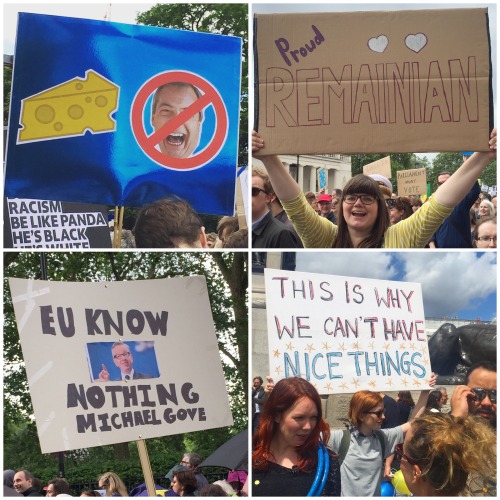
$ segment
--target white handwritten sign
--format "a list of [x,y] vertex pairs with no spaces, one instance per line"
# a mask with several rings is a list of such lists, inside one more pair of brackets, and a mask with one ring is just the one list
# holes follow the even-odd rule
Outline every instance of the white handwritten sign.
[[12,277],[9,281],[42,453],[47,453],[203,430],[232,425],[232,419],[210,306],[205,278],[200,276],[118,282],[77,283],[25,280]]
[[426,381],[430,373],[430,361],[426,333],[421,286],[417,283],[400,282],[265,269],[266,302],[268,327],[270,373],[276,379],[297,376],[305,378],[315,385],[320,394],[351,393],[364,389],[379,391],[388,390],[404,390],[428,388]]

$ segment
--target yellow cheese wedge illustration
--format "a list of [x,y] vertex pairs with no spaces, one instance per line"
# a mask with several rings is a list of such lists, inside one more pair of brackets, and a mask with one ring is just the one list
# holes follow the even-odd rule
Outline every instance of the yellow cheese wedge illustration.
[[23,128],[19,130],[18,143],[62,138],[84,134],[88,130],[93,133],[113,132],[117,123],[111,118],[111,114],[117,109],[118,101],[119,87],[98,73],[92,70],[88,70],[84,79],[78,77],[23,100],[21,110],[21,124]]

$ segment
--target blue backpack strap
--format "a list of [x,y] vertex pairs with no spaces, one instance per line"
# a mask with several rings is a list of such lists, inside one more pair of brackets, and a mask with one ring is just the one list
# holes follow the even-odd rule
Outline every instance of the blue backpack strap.
[[338,451],[338,455],[339,465],[343,465],[342,464],[347,454],[350,444],[351,433],[348,429],[344,429],[343,433],[340,446]]

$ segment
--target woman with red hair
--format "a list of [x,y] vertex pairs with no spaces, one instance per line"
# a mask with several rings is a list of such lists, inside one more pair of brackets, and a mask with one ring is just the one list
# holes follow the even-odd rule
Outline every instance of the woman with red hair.
[[253,466],[252,489],[252,496],[340,496],[340,473],[337,457],[326,446],[330,436],[329,424],[323,419],[321,401],[316,389],[307,381],[298,377],[281,379],[275,386],[270,378],[266,389],[267,399],[262,410],[259,425],[254,437],[252,462]]
[[[367,390],[362,390],[355,393],[351,399],[349,410],[349,431],[332,430],[329,443],[330,447],[340,455],[341,467],[342,496],[381,496],[381,485],[384,475],[389,476],[390,470],[384,471],[385,459],[392,455],[397,444],[402,442],[405,434],[410,428],[410,422],[394,428],[380,429],[385,418],[383,398],[380,393]],[[430,390],[422,390],[413,414],[417,416],[424,410]],[[436,377],[433,373],[428,382],[431,387],[436,384]]]

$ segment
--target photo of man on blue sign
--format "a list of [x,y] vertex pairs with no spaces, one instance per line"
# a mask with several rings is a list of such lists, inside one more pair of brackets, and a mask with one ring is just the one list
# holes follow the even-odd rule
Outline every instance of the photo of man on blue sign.
[[[157,89],[153,97],[151,122],[156,132],[175,117],[188,108],[201,96],[199,89],[193,85],[181,82],[171,82],[163,85]],[[199,144],[203,119],[203,110],[192,116],[184,123],[171,132],[158,143],[158,147],[163,154],[177,158],[186,158],[190,156]]]

